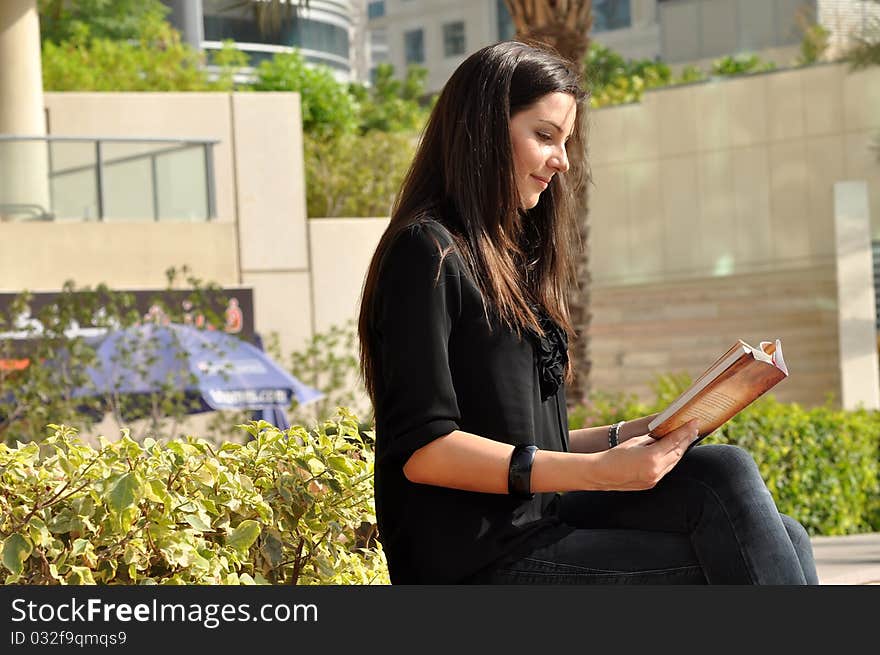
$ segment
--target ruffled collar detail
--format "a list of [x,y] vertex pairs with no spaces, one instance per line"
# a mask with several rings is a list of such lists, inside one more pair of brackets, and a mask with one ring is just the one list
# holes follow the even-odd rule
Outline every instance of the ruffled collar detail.
[[563,382],[568,361],[568,338],[566,332],[550,316],[541,305],[532,305],[545,336],[540,336],[533,330],[528,330],[535,344],[534,352],[539,372],[540,391],[542,401],[546,401],[550,396],[554,395]]

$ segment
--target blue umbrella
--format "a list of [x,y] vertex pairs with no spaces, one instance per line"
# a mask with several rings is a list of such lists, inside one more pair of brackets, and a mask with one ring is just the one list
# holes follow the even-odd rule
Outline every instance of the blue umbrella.
[[259,410],[254,413],[253,420],[263,420],[275,426],[281,430],[288,430],[291,426],[290,421],[284,406],[277,404],[270,408]]
[[148,394],[160,391],[168,385],[200,400],[200,404],[193,412],[225,409],[269,411],[279,428],[287,421],[282,412],[294,396],[301,405],[323,398],[321,392],[305,385],[286,371],[259,348],[222,331],[201,329],[194,326],[171,323],[166,325],[148,323],[110,332],[96,342],[96,364],[88,369],[93,388],[77,390],[77,394],[83,396],[116,393],[124,395]]
[[[252,420],[258,421],[263,420],[273,425],[282,430],[288,430],[291,426],[284,404],[276,404],[271,407],[258,410],[253,413]],[[260,351],[264,351],[264,347],[262,338],[259,334],[255,334],[254,340],[254,344]],[[312,398],[309,402],[317,400],[323,396],[317,396]]]

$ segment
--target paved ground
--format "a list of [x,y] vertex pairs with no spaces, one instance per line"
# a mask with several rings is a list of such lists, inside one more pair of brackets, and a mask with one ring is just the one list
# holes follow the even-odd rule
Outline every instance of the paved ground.
[[880,533],[865,534],[833,537],[814,537],[812,541],[820,584],[833,585],[845,585],[880,584]]

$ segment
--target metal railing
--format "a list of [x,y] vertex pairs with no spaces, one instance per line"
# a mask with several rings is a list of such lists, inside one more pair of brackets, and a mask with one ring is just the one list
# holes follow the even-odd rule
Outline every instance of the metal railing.
[[0,135],[0,220],[51,220],[59,218],[103,221],[117,219],[156,220],[171,219],[210,220],[216,217],[213,147],[219,140],[148,138],[38,136]]

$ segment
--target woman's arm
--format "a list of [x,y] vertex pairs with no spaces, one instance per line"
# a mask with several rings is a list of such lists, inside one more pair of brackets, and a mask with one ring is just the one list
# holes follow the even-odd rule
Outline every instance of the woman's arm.
[[[607,450],[609,446],[608,439],[609,425],[578,429],[569,431],[570,451],[577,453],[594,453]],[[620,444],[631,438],[648,434],[648,425],[657,413],[640,418],[626,421],[620,430],[618,437]]]
[[[536,453],[531,476],[531,491],[536,492],[561,492],[581,490],[635,490],[651,488],[674,466],[697,435],[695,420],[679,428],[660,440],[645,436],[630,437],[617,448],[596,453],[581,453],[540,450]],[[457,430],[427,444],[413,453],[403,467],[404,474],[411,482],[485,493],[507,493],[507,474],[514,446]]]

